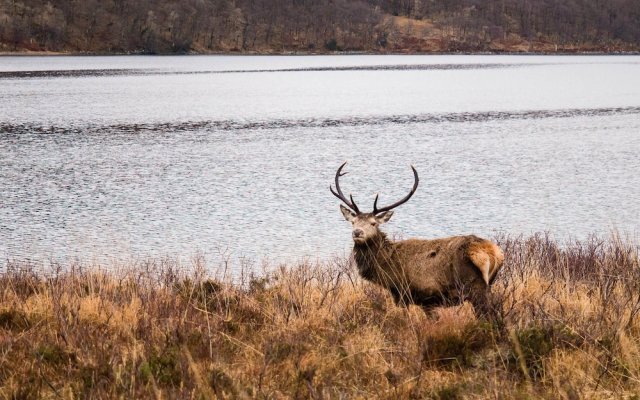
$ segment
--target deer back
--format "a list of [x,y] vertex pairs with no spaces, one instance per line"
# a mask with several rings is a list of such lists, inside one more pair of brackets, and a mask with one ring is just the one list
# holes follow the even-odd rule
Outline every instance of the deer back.
[[408,279],[414,288],[442,291],[454,284],[471,282],[482,278],[480,273],[469,258],[467,250],[471,244],[482,239],[471,236],[457,236],[432,240],[410,239],[394,243],[399,264],[403,266]]

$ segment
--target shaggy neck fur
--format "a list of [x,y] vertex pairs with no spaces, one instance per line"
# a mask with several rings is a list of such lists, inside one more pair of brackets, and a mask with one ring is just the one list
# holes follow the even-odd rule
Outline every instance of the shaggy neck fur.
[[379,233],[362,244],[354,243],[354,257],[360,274],[364,279],[382,284],[388,283],[389,279],[396,275],[397,263],[395,259],[394,248],[392,243],[383,232],[377,232]]

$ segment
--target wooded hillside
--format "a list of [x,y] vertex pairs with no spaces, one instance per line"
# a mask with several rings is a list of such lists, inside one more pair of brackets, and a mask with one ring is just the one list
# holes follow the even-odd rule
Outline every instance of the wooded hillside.
[[38,51],[112,53],[257,52],[261,53],[351,51],[389,52],[558,51],[638,51],[640,47],[640,0],[630,0],[332,0],[61,0],[45,2],[36,0],[0,0],[0,51]]

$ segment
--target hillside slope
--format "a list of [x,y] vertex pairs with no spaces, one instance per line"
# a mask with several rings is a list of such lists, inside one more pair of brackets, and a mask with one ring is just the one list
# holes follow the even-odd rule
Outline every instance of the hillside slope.
[[0,0],[0,52],[35,51],[85,53],[207,53],[230,52],[266,53],[355,51],[378,52],[521,52],[525,51],[560,52],[590,51],[611,52],[640,50],[640,2],[633,0],[602,1],[598,0],[503,0],[484,2],[476,0],[447,0],[436,2],[416,0],[254,0],[147,0],[143,1],[123,0],[62,0],[45,2],[34,0]]

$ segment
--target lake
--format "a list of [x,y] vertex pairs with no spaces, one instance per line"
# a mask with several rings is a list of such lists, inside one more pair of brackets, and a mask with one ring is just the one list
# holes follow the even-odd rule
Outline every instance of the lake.
[[185,260],[197,254],[213,259],[224,257],[282,262],[309,257],[320,260],[349,253],[351,229],[338,210],[339,201],[328,191],[338,165],[349,160],[341,187],[354,196],[361,209],[371,210],[376,192],[384,205],[409,193],[413,180],[409,164],[416,166],[422,180],[412,200],[398,208],[385,230],[395,237],[433,237],[472,233],[489,236],[547,231],[558,239],[583,239],[592,234],[607,235],[614,229],[637,238],[640,210],[640,56],[373,56],[224,56],[0,57],[0,257],[11,260],[110,262],[165,256]]

